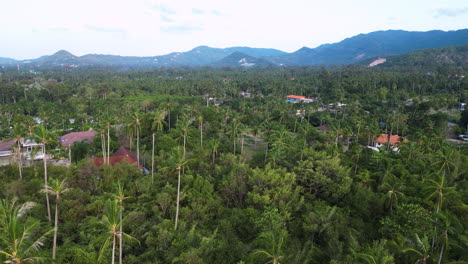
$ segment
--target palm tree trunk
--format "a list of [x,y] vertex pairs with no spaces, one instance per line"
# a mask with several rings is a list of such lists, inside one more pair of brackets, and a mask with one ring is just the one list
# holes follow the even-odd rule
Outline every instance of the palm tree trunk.
[[186,154],[186,132],[187,134],[186,130],[184,133],[183,140],[183,160],[185,160]]
[[235,156],[236,153],[236,139],[237,139],[235,135],[233,138],[233,145],[234,151],[233,152]]
[[140,154],[139,139],[139,128],[137,125],[137,132],[136,130],[137,136],[137,161],[139,167],[140,161]]
[[445,246],[443,243],[440,251],[439,259],[438,260],[438,264],[441,264],[442,259],[443,255],[444,247]]
[[[47,168],[47,161],[46,146],[44,142],[43,149],[43,154],[44,172],[44,187],[46,188],[48,185]],[[48,221],[51,222],[51,215],[49,197],[47,191],[46,193],[46,199],[47,209]]]
[[107,130],[107,164],[111,163],[110,162],[110,128],[108,125]]
[[103,134],[101,132],[101,145],[103,157],[103,160],[105,164],[107,163],[106,154],[105,142],[105,138]]
[[152,136],[152,169],[151,173],[152,185],[154,182],[154,161],[155,145],[155,133],[153,133]]
[[123,227],[122,218],[122,212],[123,208],[121,203],[122,210],[121,208],[120,213],[120,226],[119,230],[120,234],[119,239],[119,264],[122,264],[123,254],[123,236],[122,225]]
[[178,222],[179,208],[180,196],[180,192],[181,174],[181,168],[179,165],[178,170],[178,182],[177,195],[176,208],[175,225],[175,230],[177,230]]
[[202,150],[203,148],[203,123],[201,123],[200,126],[200,144]]
[[244,144],[244,135],[242,135],[241,146],[241,154],[243,154]]
[[58,218],[59,208],[58,210],[59,202],[59,197],[57,194],[56,201],[55,215],[54,230],[53,244],[52,259],[54,259],[55,261],[56,257],[57,237],[58,227]]
[[23,167],[22,169],[22,165],[21,148],[20,141],[18,138],[17,142],[18,146],[18,164],[19,174],[19,178],[21,181],[23,177],[22,175]]
[[111,263],[114,264],[115,262],[115,252],[116,242],[115,235],[113,235],[113,238],[112,251]]

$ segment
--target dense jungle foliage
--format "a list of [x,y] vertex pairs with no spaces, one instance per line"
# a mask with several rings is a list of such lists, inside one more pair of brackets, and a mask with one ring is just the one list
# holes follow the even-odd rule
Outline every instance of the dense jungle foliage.
[[[467,209],[468,193],[468,145],[453,138],[465,132],[468,122],[468,110],[460,109],[460,102],[468,102],[468,84],[464,67],[441,67],[432,69],[392,68],[381,69],[348,66],[334,68],[302,68],[247,70],[233,69],[170,69],[127,71],[63,69],[28,74],[4,70],[0,76],[0,138],[5,140],[22,137],[31,138],[44,143],[53,160],[68,159],[70,150],[59,147],[58,138],[72,131],[97,131],[93,144],[77,143],[70,149],[72,162],[70,166],[60,166],[40,161],[31,166],[18,166],[18,161],[0,168],[0,261],[7,263],[45,262],[50,263],[264,263],[468,263]],[[91,157],[107,157],[121,146],[125,146],[134,152],[145,171],[130,163],[96,166]],[[383,133],[407,138],[395,151],[389,146],[382,146],[378,152],[368,147]],[[312,103],[286,103],[285,95],[300,95],[317,99]],[[242,91],[250,92],[250,97],[243,97]]]

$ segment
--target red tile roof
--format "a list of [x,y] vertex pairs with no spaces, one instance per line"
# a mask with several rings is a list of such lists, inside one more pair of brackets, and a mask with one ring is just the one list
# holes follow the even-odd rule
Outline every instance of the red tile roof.
[[389,143],[394,146],[395,146],[402,142],[401,141],[400,138],[404,139],[403,140],[403,142],[407,142],[409,141],[405,138],[398,135],[391,135],[390,138],[390,143],[388,140],[388,134],[381,134],[376,140],[376,142],[383,144]]
[[[137,159],[136,155],[125,148],[125,147],[121,146],[110,158],[109,156],[109,162],[111,166],[115,165],[117,163],[123,163],[124,161],[130,164],[134,164],[137,165]],[[104,158],[93,158],[93,160],[96,166],[100,166],[104,164]],[[138,167],[142,168],[142,164],[138,164]]]
[[59,142],[61,143],[62,147],[68,147],[72,146],[75,142],[81,142],[83,141],[87,143],[92,143],[93,141],[94,136],[96,135],[96,131],[84,131],[82,132],[72,132],[60,137]]
[[5,141],[0,141],[0,151],[7,151],[11,149],[14,144],[15,144],[17,140],[15,139],[11,139],[13,140]]

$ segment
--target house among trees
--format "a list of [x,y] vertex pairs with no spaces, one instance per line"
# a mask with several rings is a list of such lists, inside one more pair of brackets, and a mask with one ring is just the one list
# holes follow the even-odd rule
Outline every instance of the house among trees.
[[96,131],[83,131],[81,132],[72,132],[65,135],[64,135],[58,139],[60,143],[63,148],[71,147],[75,142],[82,142],[89,143],[89,144],[93,143],[93,139],[96,135]]
[[391,135],[389,139],[388,134],[381,134],[374,142],[373,147],[379,148],[384,146],[387,144],[389,144],[391,148],[392,151],[398,152],[399,150],[398,145],[403,142],[409,142],[407,139],[398,135]]
[[[118,163],[122,163],[125,162],[129,164],[134,164],[138,166],[139,168],[143,168],[142,164],[138,164],[137,158],[135,154],[125,148],[125,147],[121,146],[113,155],[109,157],[109,165],[113,166],[114,165]],[[106,163],[106,159],[102,157],[98,158],[93,158],[93,162],[94,162],[96,166],[101,166]]]
[[0,141],[0,166],[8,165],[18,161],[20,157],[21,159],[22,165],[31,165],[35,161],[42,160],[44,156],[43,145],[42,143],[37,143],[33,140],[29,139],[21,138],[19,140],[19,144],[21,156],[18,155],[18,144],[17,139],[13,139],[8,141]]
[[310,103],[314,101],[314,99],[306,98],[305,96],[289,95],[287,96],[286,97],[286,102],[295,103]]

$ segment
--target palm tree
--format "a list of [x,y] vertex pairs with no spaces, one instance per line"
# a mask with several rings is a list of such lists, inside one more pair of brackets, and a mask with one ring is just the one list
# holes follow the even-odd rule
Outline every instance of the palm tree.
[[0,254],[4,255],[8,259],[3,263],[17,263],[15,264],[37,262],[43,260],[43,258],[35,256],[35,253],[43,246],[46,237],[52,230],[45,233],[35,240],[32,238],[36,233],[39,226],[39,222],[34,220],[27,221],[23,219],[27,211],[35,206],[35,204],[31,202],[27,202],[21,205],[17,205],[15,198],[12,201],[0,200],[0,238],[3,246],[0,250]]
[[54,230],[53,240],[52,259],[56,259],[57,236],[58,228],[58,221],[59,209],[60,195],[61,195],[71,190],[72,189],[68,188],[65,180],[62,180],[60,183],[57,179],[53,181],[51,186],[47,185],[44,189],[41,190],[42,192],[52,194],[50,195],[55,195],[56,199],[55,209]]
[[392,210],[398,203],[398,196],[404,196],[404,194],[403,193],[399,191],[400,187],[401,186],[395,187],[388,183],[386,183],[383,185],[383,189],[387,191],[386,194],[386,205],[392,212]]
[[19,179],[22,180],[22,174],[23,170],[22,165],[21,144],[21,137],[22,139],[25,135],[25,132],[22,126],[14,125],[12,130],[11,133],[11,137],[15,139],[17,144],[17,159],[19,174]]
[[107,114],[104,118],[105,125],[107,129],[107,158],[106,163],[109,164],[110,162],[110,129],[112,122],[112,117],[108,115]]
[[[155,114],[154,116],[153,127],[156,131],[161,131],[164,129],[164,125],[166,124],[165,120],[166,112],[162,110],[158,110]],[[154,183],[154,165],[155,145],[155,133],[153,133],[152,136],[152,172],[151,170],[152,183]]]
[[124,233],[120,231],[121,222],[125,220],[125,218],[121,220],[120,219],[121,212],[122,208],[118,204],[118,200],[114,199],[112,200],[108,199],[105,203],[104,208],[104,214],[100,223],[102,227],[106,230],[108,235],[101,248],[98,261],[101,263],[104,251],[112,240],[112,247],[111,264],[115,264],[115,253],[116,243],[117,237],[123,236],[124,237],[131,240],[138,241],[129,235]]
[[[43,152],[44,174],[44,188],[49,185],[48,184],[47,165],[47,156],[46,147],[48,143],[56,142],[55,141],[55,136],[49,131],[41,124],[37,126],[36,131],[34,137],[41,143],[42,143]],[[51,222],[51,214],[49,198],[47,191],[46,193],[47,213],[48,217],[48,221]]]
[[134,128],[136,132],[137,142],[137,163],[140,164],[140,148],[139,143],[140,137],[140,133],[141,119],[138,112],[135,112],[132,117],[133,123]]
[[173,159],[174,157],[173,163],[175,163],[172,167],[168,167],[171,171],[168,173],[171,174],[176,170],[177,170],[178,174],[177,193],[176,204],[176,213],[175,218],[174,229],[177,230],[179,214],[180,200],[181,177],[181,176],[183,172],[182,171],[183,166],[189,162],[189,160],[186,160],[184,154],[182,149],[181,151],[180,146],[174,150],[173,155]]
[[[122,186],[119,182],[117,185],[117,193],[115,196],[119,204],[120,208],[120,212],[119,219],[120,223],[119,226],[119,230],[120,234],[123,234],[123,230],[122,232],[123,226],[123,217],[122,213],[124,209],[123,206],[123,200],[127,199],[128,197],[127,198],[124,194],[123,184]],[[119,236],[119,264],[122,264],[123,248],[123,237],[121,236]]]
[[198,125],[200,132],[200,146],[202,150],[203,148],[203,116],[200,114],[198,117]]
[[431,252],[432,250],[431,246],[427,237],[422,237],[422,240],[416,233],[415,238],[415,240],[407,240],[407,243],[410,245],[404,249],[403,250],[404,253],[408,252],[412,252],[417,254],[419,258],[417,259],[416,263],[426,264],[429,260],[431,256]]
[[424,189],[430,192],[430,193],[427,198],[429,200],[435,200],[436,202],[436,213],[439,213],[443,206],[443,205],[448,202],[446,201],[447,197],[451,198],[454,192],[454,187],[448,187],[447,184],[446,180],[445,175],[441,175],[439,179],[437,181],[430,179],[425,180],[430,183]]
[[260,239],[264,241],[268,249],[264,250],[265,249],[260,249],[253,252],[252,256],[262,255],[267,256],[268,260],[265,264],[269,263],[276,264],[280,264],[284,257],[282,253],[282,247],[287,234],[286,230],[281,230],[278,235],[271,231],[265,232],[260,235]]

